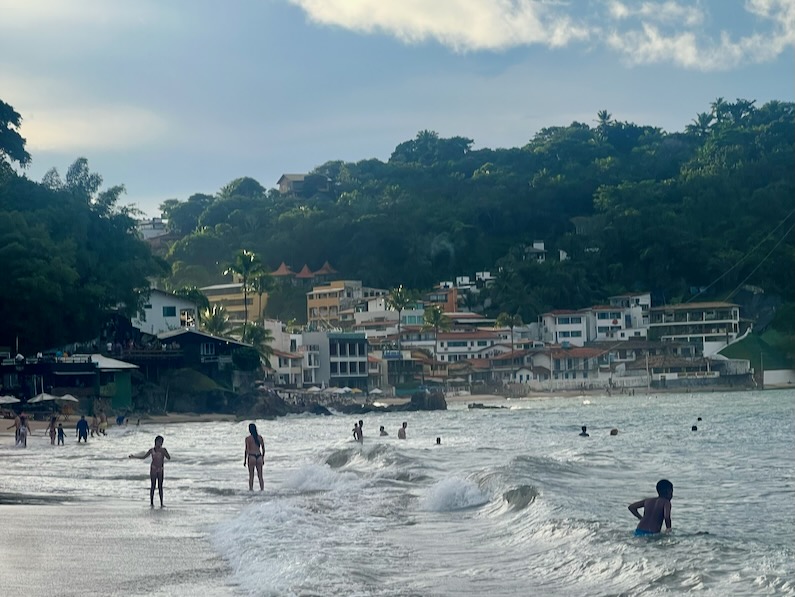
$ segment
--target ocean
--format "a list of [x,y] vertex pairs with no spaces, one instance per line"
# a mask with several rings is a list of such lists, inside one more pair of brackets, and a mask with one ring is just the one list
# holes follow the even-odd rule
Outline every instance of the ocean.
[[[303,415],[256,422],[266,442],[265,491],[248,492],[243,456],[248,421],[112,427],[107,437],[76,445],[70,423],[66,446],[54,448],[43,434],[30,437],[27,450],[13,448],[13,437],[0,437],[0,586],[4,595],[40,596],[85,594],[218,597],[245,595],[587,596],[626,595],[795,595],[795,396],[792,391],[558,397],[497,401],[498,409],[468,409],[465,403],[450,404],[448,411],[323,417]],[[636,522],[626,505],[655,493],[655,483],[663,477],[673,482],[672,533],[652,538],[633,537]],[[172,458],[165,466],[165,509],[149,507],[148,461],[129,460],[126,455],[151,448],[155,434],[162,434]],[[352,441],[353,423],[364,420],[364,445]],[[407,441],[395,438],[401,422],[407,421]],[[580,425],[587,425],[590,437],[579,437]],[[382,424],[390,437],[377,437]]]

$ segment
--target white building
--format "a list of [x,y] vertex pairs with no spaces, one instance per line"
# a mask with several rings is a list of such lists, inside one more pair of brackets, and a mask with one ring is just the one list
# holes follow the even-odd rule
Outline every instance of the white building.
[[583,346],[585,342],[592,340],[596,332],[591,330],[590,322],[588,310],[555,310],[541,315],[540,330],[541,340],[547,343],[578,346]]
[[655,340],[692,342],[700,348],[704,357],[712,356],[736,339],[739,333],[739,305],[725,302],[690,303],[650,308],[650,319],[649,337]]
[[143,333],[154,335],[177,329],[196,326],[197,305],[188,299],[157,289],[152,289],[148,300],[144,306],[143,312],[131,320],[132,326]]

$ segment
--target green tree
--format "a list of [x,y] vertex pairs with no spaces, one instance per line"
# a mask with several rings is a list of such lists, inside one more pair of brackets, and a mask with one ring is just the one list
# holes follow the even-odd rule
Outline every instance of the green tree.
[[[397,311],[398,315],[398,339],[397,337],[398,351],[402,353],[402,312],[417,301],[417,296],[415,291],[405,289],[401,284],[398,287],[393,289],[387,297],[386,303],[389,309]],[[400,381],[400,372],[398,372],[396,383]],[[402,355],[398,362],[399,364],[402,360]]]
[[246,329],[241,341],[251,344],[257,351],[264,362],[270,367],[271,365],[270,360],[274,353],[272,346],[274,339],[273,335],[270,329],[253,324]]
[[514,329],[523,325],[522,317],[518,314],[512,315],[506,312],[501,312],[498,316],[495,323],[496,327],[510,327],[510,332],[511,350],[512,376],[515,376],[515,372],[513,369],[513,365],[515,361],[515,357],[513,353],[515,352],[514,335]]
[[232,262],[224,272],[224,275],[236,275],[241,279],[244,296],[244,316],[243,335],[245,336],[248,319],[248,310],[247,299],[251,280],[264,272],[263,266],[260,259],[254,253],[247,250],[241,250],[236,253]]
[[226,309],[221,305],[213,305],[212,307],[204,309],[201,314],[200,320],[202,329],[209,334],[216,336],[223,337],[227,336],[232,327]]
[[452,324],[451,320],[444,312],[440,306],[436,305],[431,307],[426,308],[424,314],[424,322],[423,329],[434,329],[434,343],[433,358],[435,362],[437,358],[438,335],[440,331],[446,331],[450,329]]
[[10,161],[16,162],[23,167],[27,166],[31,160],[31,156],[25,149],[26,140],[20,135],[17,129],[21,126],[22,116],[17,112],[8,104],[0,100],[0,162]]
[[275,281],[272,275],[263,269],[263,270],[253,277],[252,282],[252,288],[258,297],[258,303],[257,320],[262,321],[264,317],[262,303],[262,299],[263,295],[272,293],[275,287]]

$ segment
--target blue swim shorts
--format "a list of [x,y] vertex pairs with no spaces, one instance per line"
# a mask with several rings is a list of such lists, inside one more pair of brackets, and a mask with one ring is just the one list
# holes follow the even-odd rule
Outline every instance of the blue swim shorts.
[[648,530],[640,529],[636,529],[633,534],[637,537],[641,537],[645,536],[656,535],[660,533],[651,531]]

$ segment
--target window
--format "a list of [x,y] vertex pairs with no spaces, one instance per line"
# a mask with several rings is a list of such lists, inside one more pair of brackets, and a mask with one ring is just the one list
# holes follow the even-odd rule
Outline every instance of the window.
[[202,343],[200,346],[200,356],[211,356],[215,355],[215,343]]
[[338,363],[336,362],[331,362],[330,365],[330,373],[334,375],[338,374]]
[[163,318],[164,317],[176,317],[176,307],[174,306],[163,306],[162,311]]
[[582,337],[582,332],[580,331],[572,331],[571,333],[571,337]]
[[581,324],[582,322],[582,321],[581,317],[571,317],[571,321],[570,319],[571,324]]
[[570,318],[568,317],[559,317],[557,321],[558,325],[566,325],[570,323]]
[[150,304],[145,304],[144,307],[144,309],[152,309],[152,305]]

